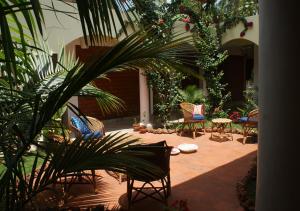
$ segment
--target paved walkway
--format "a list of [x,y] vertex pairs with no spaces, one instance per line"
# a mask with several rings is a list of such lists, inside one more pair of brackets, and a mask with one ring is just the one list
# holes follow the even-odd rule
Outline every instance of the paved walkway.
[[[242,179],[246,174],[252,162],[256,155],[257,148],[257,144],[241,144],[241,135],[234,135],[234,141],[218,142],[209,139],[210,134],[203,135],[193,140],[191,137],[181,137],[175,134],[140,134],[132,131],[133,135],[142,138],[144,142],[154,142],[162,140],[166,140],[169,146],[176,146],[182,143],[196,143],[199,147],[197,152],[190,154],[181,154],[171,157],[171,173],[172,195],[169,199],[169,205],[178,200],[187,200],[188,206],[191,211],[242,211],[237,197],[236,188],[236,183]],[[97,194],[93,193],[92,188],[82,187],[72,187],[71,194],[73,197],[69,199],[69,205],[91,205],[99,203],[106,199],[110,207],[118,207],[126,210],[126,181],[120,184],[117,180],[103,172],[97,171],[103,178],[98,180],[97,185]],[[136,204],[132,207],[132,210],[141,211],[154,211],[164,210],[164,206],[151,199],[147,199]]]

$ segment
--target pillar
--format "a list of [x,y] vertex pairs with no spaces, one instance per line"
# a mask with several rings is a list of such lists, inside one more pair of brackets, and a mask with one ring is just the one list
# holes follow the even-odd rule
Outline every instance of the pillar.
[[153,94],[153,90],[151,87],[150,92],[150,115],[153,115],[154,113],[154,101]]
[[[78,101],[78,96],[74,96],[70,98],[68,102],[73,104],[74,105],[78,108],[78,104],[79,106]],[[75,115],[73,111],[71,111],[68,107],[68,121],[70,121],[71,117]]]
[[140,122],[142,122],[145,124],[149,123],[150,111],[149,104],[150,106],[149,97],[149,91],[146,77],[143,70],[140,70],[139,73],[139,80],[140,98]]
[[300,189],[300,155],[299,151],[300,147],[300,138],[299,133],[300,105],[299,101],[300,97],[300,69],[299,65],[300,59],[300,33],[297,27],[299,24],[299,15],[300,1],[265,0],[259,1],[260,7],[260,18],[259,83],[259,101],[260,107],[258,161],[258,173],[256,203],[256,211],[272,211],[295,210],[299,209]]
[[254,52],[253,59],[254,57],[253,72],[253,79],[254,87],[257,88],[258,88],[259,74],[259,49],[257,45],[254,45]]

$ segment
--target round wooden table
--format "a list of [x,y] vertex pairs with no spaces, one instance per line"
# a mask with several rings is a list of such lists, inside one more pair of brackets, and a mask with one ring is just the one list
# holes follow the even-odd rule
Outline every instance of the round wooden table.
[[[230,136],[232,141],[233,141],[232,128],[232,121],[231,119],[223,118],[215,118],[217,119],[212,119],[212,125],[211,138],[213,138],[213,131],[214,127],[216,127],[218,132],[219,132],[220,137],[221,136],[225,136],[229,135]],[[229,127],[230,130],[226,134],[225,129],[227,128]]]

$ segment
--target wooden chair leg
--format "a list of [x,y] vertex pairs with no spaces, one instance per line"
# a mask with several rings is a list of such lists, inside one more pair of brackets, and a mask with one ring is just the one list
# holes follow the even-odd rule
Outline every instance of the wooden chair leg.
[[168,174],[167,179],[167,195],[170,196],[171,194],[171,183],[170,174]]
[[134,180],[132,180],[129,178],[127,178],[127,194],[128,206],[128,210],[130,210],[132,201],[131,202],[132,198],[132,193]]
[[243,144],[247,143],[246,142],[246,141],[248,134],[248,130],[247,132],[248,128],[246,127],[242,128],[244,129],[243,136]]
[[95,170],[91,170],[92,177],[92,181],[94,190],[95,193],[96,191],[96,175]]

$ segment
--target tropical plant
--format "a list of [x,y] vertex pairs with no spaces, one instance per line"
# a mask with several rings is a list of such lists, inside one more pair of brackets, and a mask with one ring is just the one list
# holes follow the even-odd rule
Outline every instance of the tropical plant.
[[182,101],[187,102],[194,104],[206,104],[206,98],[203,92],[204,91],[200,89],[195,85],[189,85],[183,90],[179,90],[179,92],[182,98]]
[[[32,207],[36,206],[35,196],[46,189],[63,174],[89,169],[105,169],[122,172],[129,170],[129,173],[134,171],[139,174],[154,174],[159,171],[157,168],[135,158],[133,152],[126,150],[129,145],[137,142],[122,135],[114,135],[106,137],[100,141],[92,141],[93,137],[88,141],[76,140],[71,143],[64,143],[60,144],[47,139],[41,143],[38,138],[44,128],[53,128],[53,116],[65,105],[71,96],[79,93],[96,95],[103,100],[103,95],[93,92],[88,84],[94,79],[112,71],[142,68],[148,70],[156,69],[158,65],[165,65],[180,69],[183,63],[176,55],[183,53],[190,54],[190,49],[181,47],[183,42],[190,42],[190,38],[172,34],[172,42],[162,42],[152,30],[136,32],[119,42],[116,46],[100,59],[96,55],[92,61],[83,65],[77,63],[70,67],[64,67],[63,61],[55,63],[48,62],[50,55],[40,68],[34,68],[34,64],[39,64],[43,62],[33,62],[34,58],[41,61],[43,57],[32,57],[33,52],[43,51],[37,43],[39,42],[39,35],[43,30],[44,22],[42,6],[38,0],[24,0],[20,1],[0,0],[0,6],[0,61],[1,65],[0,86],[0,125],[1,129],[0,138],[0,150],[3,155],[2,165],[6,167],[4,171],[0,173],[0,200],[4,205],[6,210],[22,210],[27,206]],[[116,29],[109,24],[118,21],[126,33],[124,13],[127,21],[131,23],[135,13],[130,7],[129,2],[118,0],[109,0],[104,4],[101,0],[75,1],[84,34],[87,43],[101,42],[107,36],[111,36]],[[33,154],[34,160],[30,175],[24,171],[24,159],[31,155],[28,150],[32,145],[37,146],[38,151]],[[73,104],[67,104],[68,108],[76,112],[80,112]],[[138,8],[142,1],[134,0],[134,3]],[[42,165],[38,168],[37,163],[42,159]],[[53,7],[48,9],[64,13]],[[58,67],[66,70],[56,72]],[[75,15],[69,13],[65,15]],[[62,129],[63,136],[65,131]]]
[[226,107],[226,103],[230,100],[231,94],[230,92],[226,92],[226,88],[227,84],[223,84],[221,81],[224,73],[221,71],[212,71],[209,78],[207,78],[207,79],[209,86],[207,87],[208,93],[208,106],[209,104],[208,110],[209,116],[216,117],[227,117],[227,115],[228,111]]
[[257,99],[257,91],[256,89],[252,87],[248,87],[244,92],[244,96],[245,100],[242,108],[238,108],[238,109],[242,116],[247,116],[249,112],[257,108],[258,108]]
[[162,125],[166,128],[166,124],[168,120],[170,120],[171,115],[172,111],[176,110],[180,101],[180,95],[179,91],[181,87],[181,83],[184,78],[183,74],[177,71],[177,72],[170,68],[165,66],[161,69],[165,70],[164,72],[154,71],[147,71],[146,76],[147,74],[147,79],[149,86],[153,89],[156,102],[154,106],[154,112],[160,120]]
[[257,14],[258,12],[258,2],[255,0],[233,0],[235,1],[225,0],[202,1],[194,0],[175,0],[167,3],[161,3],[155,4],[151,1],[144,1],[144,6],[151,9],[145,9],[141,8],[138,12],[142,14],[143,23],[151,23],[163,39],[167,40],[169,35],[173,30],[175,21],[180,21],[184,22],[188,25],[187,30],[193,33],[195,43],[199,52],[199,56],[196,60],[200,70],[204,76],[206,81],[208,97],[207,104],[208,116],[218,116],[223,117],[227,115],[226,108],[230,98],[230,93],[226,92],[226,84],[223,83],[223,73],[219,68],[227,57],[227,52],[222,49],[221,38],[224,32],[241,22],[244,24],[244,29],[240,32],[243,37],[250,26],[251,28],[251,23],[248,23],[246,17]]

